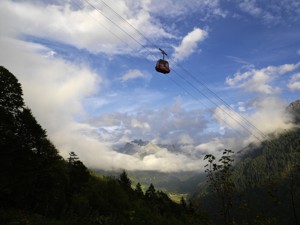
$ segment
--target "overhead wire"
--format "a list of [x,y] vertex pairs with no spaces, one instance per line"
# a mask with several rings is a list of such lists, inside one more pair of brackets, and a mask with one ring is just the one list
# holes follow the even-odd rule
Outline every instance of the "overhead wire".
[[[214,101],[200,90],[194,83],[188,80],[173,68],[173,72],[179,76],[183,80],[199,93],[209,100],[213,104],[232,119],[238,123],[242,128],[254,137],[259,141],[262,142],[266,140],[270,141],[276,148],[276,145],[272,139],[271,139],[252,123],[243,116],[238,113],[223,99],[213,91],[203,82],[198,79],[191,73],[178,63],[176,64],[195,81],[203,87],[209,93],[215,97],[218,101],[226,106],[226,111],[221,107]],[[87,0],[83,0],[86,2],[92,7],[100,13],[108,20],[125,33],[149,53],[148,57],[149,56],[153,56],[151,52],[147,49],[145,44],[143,44],[122,28],[116,23],[108,17],[103,15],[101,11],[95,7],[91,5]],[[132,25],[112,8],[107,5],[103,0],[100,0],[109,8],[117,14],[119,18],[120,18],[128,24],[140,35],[149,43],[153,46],[158,49],[159,47],[155,44],[142,33]],[[194,98],[202,104],[203,104],[199,99],[192,95],[190,91],[185,88],[174,79],[169,76],[166,77],[170,80],[192,97]],[[235,132],[241,137],[241,133],[231,126],[227,121],[222,118],[219,118],[226,124]],[[125,43],[122,39],[118,37],[115,33],[107,29],[111,33],[119,39]],[[234,118],[234,116],[229,113],[228,114],[227,110],[234,113],[239,119]],[[269,174],[271,170],[269,166],[267,169]],[[208,107],[209,110],[213,112],[213,110]],[[153,146],[156,148],[156,145]],[[149,61],[146,62],[150,63]]]
[[115,15],[117,15],[120,19],[126,23],[133,29],[142,37],[148,42],[152,44],[151,45],[155,46],[156,49],[159,49],[159,46],[153,43],[152,42],[149,38],[148,38],[142,33],[137,29],[123,17],[110,6],[104,1],[102,0],[100,0],[104,5],[112,11],[113,11]]
[[[172,79],[168,76],[167,76],[170,80],[172,82],[180,88],[182,89],[189,95],[201,104],[206,108],[213,114],[214,114],[214,110],[209,107],[204,103],[196,97],[189,92],[191,91],[189,91],[181,85],[174,79]],[[217,115],[214,115],[217,117],[228,126],[232,128],[232,129],[237,135],[242,137],[242,134],[235,129],[225,120],[221,118]],[[247,133],[254,136],[257,140],[262,141],[259,137],[255,135],[245,127],[242,125],[240,125]],[[227,113],[221,108],[219,109],[225,113]]]
[[[207,99],[223,112],[236,122],[244,129],[249,133],[253,135],[255,138],[260,140],[261,142],[261,139],[252,132],[247,126],[249,126],[249,123],[245,125],[243,125],[240,121],[235,118],[229,113],[222,108],[218,106],[218,104],[214,102],[200,90],[194,85],[191,85],[191,83],[184,78],[185,82],[189,83],[193,88],[197,90],[200,94],[204,95]],[[145,39],[151,44],[157,48],[156,44],[153,43],[138,30],[133,26],[125,19],[111,7],[102,0],[100,1],[118,16],[118,17],[124,21],[137,32]],[[132,35],[131,35],[117,24],[112,20],[109,17],[105,16],[109,21],[110,21],[116,26],[131,37],[132,38]],[[208,90],[224,102],[226,103],[225,101],[220,98],[217,94],[212,91],[206,86],[202,83]],[[84,0],[89,3],[88,4],[93,6],[93,8],[97,9],[97,11],[103,15],[104,14],[87,0]],[[142,44],[134,38],[133,39],[134,40],[144,48],[146,49],[146,46]],[[229,111],[231,111],[240,116],[241,115],[237,113],[231,108],[229,108]],[[178,72],[177,74],[182,78],[183,78]],[[225,123],[228,125],[229,125],[227,122]],[[191,73],[188,74],[192,75]]]
[[[137,43],[143,47],[144,48],[145,48],[147,47],[135,38],[132,35],[122,28],[120,26],[107,16],[100,10],[95,6],[88,1],[89,0],[84,0],[87,4],[103,16],[113,24],[117,27],[123,32],[126,34]],[[111,30],[110,32],[112,32]]]
[[200,84],[210,93],[226,106],[231,111],[233,112],[235,116],[237,116],[244,121],[246,125],[258,132],[261,136],[267,139],[267,136],[259,129],[252,123],[246,118],[242,115],[238,113],[223,99],[213,91],[203,82],[195,77],[194,75],[184,68],[179,64],[179,65],[189,76],[193,78],[193,80]]
[[[206,98],[214,105],[236,122],[245,130],[252,135],[257,139],[261,141],[262,139],[255,134],[251,131],[254,130],[265,139],[266,135],[245,118],[238,113],[230,106],[220,97],[213,91],[203,82],[200,81],[188,71],[178,63],[176,64],[182,69],[199,84],[203,86],[205,89],[207,91],[215,97],[223,104],[225,105],[227,110],[234,113],[235,116],[239,117],[243,122],[235,118],[229,113],[218,105],[216,102],[212,101],[210,97],[205,94],[196,86],[188,80],[175,70],[173,70],[177,75],[192,87],[198,92]],[[106,15],[94,5],[87,0],[84,1],[102,15],[113,24],[126,34],[143,48],[146,49],[151,55],[152,53],[148,50],[147,50],[146,45],[143,44],[135,38],[128,32],[119,26],[119,25]],[[119,18],[125,22],[150,44],[156,48],[160,48],[149,39],[141,32],[137,29],[124,18],[103,0],[99,0]],[[196,99],[196,97],[190,94],[190,92],[186,90],[183,86],[177,83],[176,85],[183,89],[187,93]],[[232,128],[225,120],[224,122]]]
[[[102,0],[99,0],[106,6],[111,10],[113,11],[115,15],[116,15],[122,20],[126,22],[131,27],[136,31],[145,39],[152,45],[159,49],[159,47],[146,37],[138,30],[125,19],[111,7]],[[218,108],[226,114],[236,122],[244,129],[250,134],[254,136],[258,139],[260,138],[255,135],[254,135],[242,124],[236,119],[226,111],[218,106],[219,105],[215,104],[217,107]],[[172,80],[170,80],[182,89],[188,94],[204,105],[203,103],[188,91],[183,86],[176,82]],[[200,93],[201,94],[210,101],[211,101],[209,97],[207,96],[202,92],[198,90]],[[197,90],[197,87],[196,87],[191,83],[186,80],[193,88]],[[227,121],[223,121],[224,123],[230,127],[231,127],[228,123]],[[146,47],[144,45],[140,45],[144,48]],[[174,71],[175,72],[179,75],[180,75],[178,72]],[[115,22],[114,25],[118,26],[119,27]],[[214,112],[211,109],[212,113]],[[101,10],[100,13],[102,13]],[[111,18],[110,21],[112,21]],[[208,108],[207,105],[206,107]],[[234,130],[233,127],[232,129]],[[84,0],[86,1],[88,0]]]
[[[234,121],[238,123],[242,128],[250,134],[254,136],[257,139],[261,141],[262,141],[260,137],[254,134],[249,130],[247,126],[243,124],[232,115],[221,107],[218,106],[217,108],[227,115]],[[200,94],[206,98],[211,102],[214,104],[215,104],[211,99],[211,98],[204,93],[198,90],[198,89],[193,83],[186,79],[186,78],[175,71],[175,73],[179,76],[192,87],[196,90],[199,91]],[[228,126],[227,120],[226,123]],[[230,127],[232,128],[231,125]]]

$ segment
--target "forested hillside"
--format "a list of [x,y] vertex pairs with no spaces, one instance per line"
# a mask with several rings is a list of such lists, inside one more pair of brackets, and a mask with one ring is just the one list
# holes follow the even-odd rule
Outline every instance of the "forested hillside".
[[258,147],[254,148],[252,147],[242,154],[225,151],[220,161],[209,156],[207,157],[208,163],[207,170],[208,182],[203,184],[194,197],[199,202],[203,209],[210,214],[210,218],[218,224],[231,224],[235,222],[238,224],[299,224],[300,214],[300,127],[263,143]]
[[22,96],[22,88],[16,77],[3,67],[0,67],[0,149],[1,153],[0,162],[0,224],[22,224],[26,225],[57,224],[87,225],[91,224],[112,225],[125,224],[147,225],[206,224],[205,219],[194,210],[193,206],[182,201],[182,204],[176,204],[163,192],[157,190],[151,184],[144,193],[138,183],[135,188],[131,188],[131,182],[125,171],[117,178],[109,177],[98,177],[92,174],[80,160],[74,152],[70,152],[68,160],[62,158],[55,147],[47,137],[46,131],[41,127],[34,117],[30,109],[25,106]]

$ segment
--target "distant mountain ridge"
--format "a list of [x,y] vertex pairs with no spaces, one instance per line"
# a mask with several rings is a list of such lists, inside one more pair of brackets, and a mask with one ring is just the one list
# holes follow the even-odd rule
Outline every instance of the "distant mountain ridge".
[[300,100],[297,100],[289,104],[289,106],[287,108],[288,112],[290,112],[294,117],[295,123],[299,124],[300,122]]
[[[159,188],[172,192],[185,193],[191,193],[197,189],[200,184],[204,182],[206,178],[206,174],[202,173],[198,171],[182,173],[180,172],[169,173],[165,173],[157,171],[128,171],[129,174],[138,182],[148,185],[152,183]],[[120,145],[114,148],[114,150],[125,154],[132,155],[142,158],[150,154],[154,154],[161,149],[166,149],[170,152],[177,153],[182,152],[185,147],[193,148],[197,147],[190,144],[154,144],[149,141],[145,141],[140,139],[135,139],[134,141],[128,142],[123,145]],[[256,144],[250,144],[242,150],[236,152],[236,161],[242,160],[248,157],[255,157],[261,155],[263,152],[262,148],[258,148]],[[288,105],[287,110],[289,112],[295,117],[295,122],[300,122],[300,100],[296,100]],[[113,173],[107,171],[104,173],[111,174]]]
[[188,147],[192,148],[196,147],[192,144],[156,144],[149,141],[145,141],[140,139],[136,139],[130,142],[127,142],[122,145],[120,145],[114,146],[114,150],[122,153],[132,155],[141,151],[149,151],[149,149],[156,150],[162,149],[166,149],[170,152],[177,153],[182,152],[182,149]]

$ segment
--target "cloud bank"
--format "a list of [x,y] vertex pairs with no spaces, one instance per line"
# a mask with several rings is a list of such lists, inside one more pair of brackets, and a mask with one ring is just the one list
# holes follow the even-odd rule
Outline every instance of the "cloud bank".
[[[103,53],[110,55],[109,60],[113,61],[118,54],[126,54],[140,48],[146,41],[144,36],[137,33],[130,24],[152,41],[172,43],[168,46],[174,46],[173,60],[178,62],[184,60],[199,50],[199,44],[208,38],[208,32],[198,27],[179,39],[176,26],[166,30],[162,24],[165,18],[186,18],[197,9],[209,17],[228,17],[227,11],[221,9],[219,1],[177,1],[173,0],[159,1],[115,1],[111,3],[116,12],[127,20],[129,24],[108,8],[92,0],[93,7],[81,0],[74,4],[69,1],[19,1],[5,0],[0,2],[0,63],[17,76],[22,85],[25,102],[32,110],[38,121],[47,131],[50,138],[65,158],[70,151],[75,151],[86,165],[97,168],[110,169],[154,170],[166,171],[199,170],[203,167],[202,155],[208,153],[220,153],[226,145],[238,149],[253,140],[247,129],[259,136],[257,130],[245,124],[238,115],[222,105],[205,109],[186,106],[195,104],[193,100],[177,97],[166,100],[165,89],[156,90],[135,88],[128,93],[121,90],[123,85],[142,79],[150,83],[154,78],[145,71],[131,65],[123,68],[117,79],[113,79],[105,70],[96,70],[84,60],[69,61],[42,41],[56,44],[58,49],[67,45],[80,50],[83,49],[97,58]],[[276,96],[284,87],[294,92],[299,90],[299,63],[295,63],[249,70],[243,73],[239,72],[227,78],[226,83],[231,87],[262,95],[247,102],[241,102],[232,107],[262,132],[269,132],[282,129],[289,129],[291,125],[290,119],[283,110],[288,103]],[[143,149],[147,154],[129,155],[112,150],[114,145],[123,143],[138,138],[151,141],[149,145]],[[243,1],[239,6],[253,16],[259,17],[263,14],[256,1]],[[179,152],[171,152],[164,148],[159,148],[156,144],[186,144]],[[289,76],[289,84],[273,83],[283,76]],[[113,82],[121,83],[116,89],[105,92]],[[233,130],[241,134],[243,138],[237,138]],[[98,12],[93,6],[102,10],[103,14]],[[108,105],[107,111],[100,110]],[[164,10],[172,4],[171,10]],[[106,16],[112,19],[113,23],[109,22]]]

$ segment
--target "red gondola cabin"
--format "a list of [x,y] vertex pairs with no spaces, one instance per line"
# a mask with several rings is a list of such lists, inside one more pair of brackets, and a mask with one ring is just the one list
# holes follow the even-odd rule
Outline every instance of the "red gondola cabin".
[[167,61],[163,59],[159,59],[157,62],[155,67],[156,71],[164,74],[168,74],[170,71],[169,65],[168,61]]
[[164,74],[168,74],[170,71],[168,60],[167,62],[164,58],[166,55],[167,57],[167,53],[163,50],[160,48],[159,49],[161,52],[163,56],[163,58],[158,60],[155,67],[156,71]]

